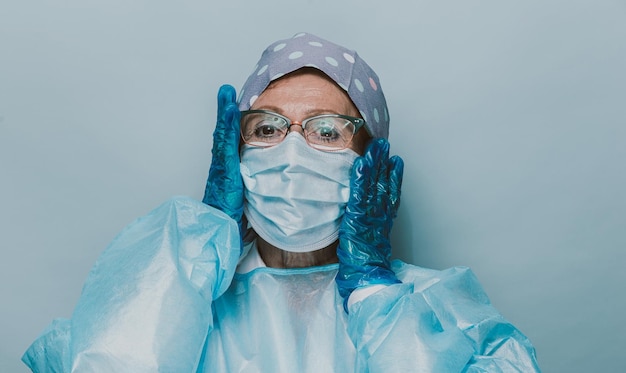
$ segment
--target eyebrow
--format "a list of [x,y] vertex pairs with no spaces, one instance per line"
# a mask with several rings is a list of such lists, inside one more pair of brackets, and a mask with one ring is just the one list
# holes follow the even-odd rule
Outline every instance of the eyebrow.
[[[307,110],[305,113],[307,118],[318,115],[326,114],[330,114],[349,115],[349,114],[339,112],[335,110],[325,109],[315,109],[311,110]],[[271,105],[265,105],[258,108],[255,108],[255,110],[261,109],[262,110],[266,110],[270,111],[286,116],[281,108]]]

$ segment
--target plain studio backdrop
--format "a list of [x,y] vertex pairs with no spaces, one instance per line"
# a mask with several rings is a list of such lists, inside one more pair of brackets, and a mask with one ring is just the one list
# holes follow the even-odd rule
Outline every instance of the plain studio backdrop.
[[379,75],[390,107],[392,152],[405,158],[402,208],[394,228],[394,255],[417,265],[441,269],[459,264],[473,268],[496,307],[534,342],[544,372],[620,372],[626,370],[626,290],[626,5],[625,1],[421,1],[268,0],[264,1],[22,1],[0,3],[0,372],[26,372],[18,358],[53,318],[70,316],[86,276],[99,254],[124,226],[176,194],[201,198],[209,166],[218,86],[227,82],[239,89],[267,44],[305,30],[358,51]]

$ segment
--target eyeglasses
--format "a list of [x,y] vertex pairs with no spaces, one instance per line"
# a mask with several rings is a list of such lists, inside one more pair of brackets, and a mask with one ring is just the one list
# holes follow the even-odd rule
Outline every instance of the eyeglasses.
[[355,134],[365,123],[364,119],[338,114],[324,114],[305,119],[301,122],[292,122],[289,118],[267,110],[248,110],[241,113],[241,135],[244,142],[250,145],[262,147],[270,147],[283,141],[292,125],[298,125],[302,127],[307,144],[316,149],[324,151],[336,151],[348,148]]

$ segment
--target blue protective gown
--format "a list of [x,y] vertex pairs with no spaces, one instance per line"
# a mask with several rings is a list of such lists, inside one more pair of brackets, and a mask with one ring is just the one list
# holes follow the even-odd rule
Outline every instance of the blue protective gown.
[[472,272],[466,268],[452,268],[442,271],[430,270],[395,261],[392,268],[403,283],[387,287],[354,304],[347,315],[334,280],[338,264],[300,269],[253,268],[237,273],[239,240],[237,224],[221,212],[190,198],[174,198],[126,227],[103,253],[90,273],[71,319],[56,319],[24,354],[23,361],[35,372],[389,372],[538,372],[534,350],[529,340],[494,309]]

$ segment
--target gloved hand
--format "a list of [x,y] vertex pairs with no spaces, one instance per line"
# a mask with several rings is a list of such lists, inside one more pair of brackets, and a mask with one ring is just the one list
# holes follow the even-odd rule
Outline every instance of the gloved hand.
[[240,173],[239,142],[240,134],[240,112],[236,103],[236,96],[235,89],[229,85],[224,85],[219,88],[218,97],[217,121],[213,136],[212,159],[204,194],[203,202],[224,212],[237,222],[242,239],[243,237],[243,227],[242,221],[244,196],[243,191],[243,183]]
[[383,137],[372,141],[362,157],[357,158],[353,165],[350,188],[350,196],[340,228],[338,249],[339,269],[336,280],[340,294],[344,299],[344,307],[347,313],[347,302],[350,295],[355,289],[379,284],[386,285],[400,282],[390,267],[391,246],[390,241],[391,228],[399,207],[403,169],[403,160],[397,156],[389,157],[389,143]]

